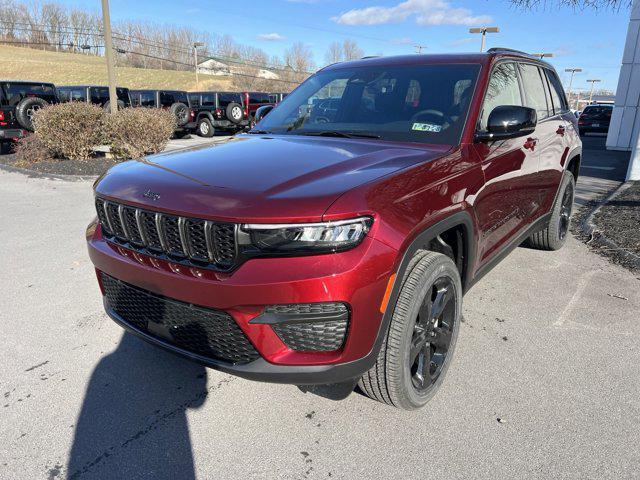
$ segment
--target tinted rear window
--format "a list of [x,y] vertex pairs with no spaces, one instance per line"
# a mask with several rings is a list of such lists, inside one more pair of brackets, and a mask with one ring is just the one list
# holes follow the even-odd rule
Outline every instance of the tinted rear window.
[[583,110],[583,115],[590,115],[611,116],[612,114],[613,108],[611,107],[597,106],[588,106]]
[[198,94],[190,94],[188,95],[189,99],[189,105],[195,107],[200,106],[200,95]]
[[234,102],[242,105],[242,97],[240,93],[218,93],[219,106],[223,108],[227,106],[229,103]]
[[202,95],[202,105],[205,106],[216,106],[216,104],[215,93],[208,93]]
[[265,93],[255,92],[250,92],[249,95],[249,99],[250,103],[270,103],[270,99],[269,94]]
[[16,83],[6,82],[2,85],[9,105],[13,106],[20,102],[23,98],[31,96],[37,96],[42,98],[49,102],[54,102],[56,99],[56,92],[54,86],[50,84],[28,83]]

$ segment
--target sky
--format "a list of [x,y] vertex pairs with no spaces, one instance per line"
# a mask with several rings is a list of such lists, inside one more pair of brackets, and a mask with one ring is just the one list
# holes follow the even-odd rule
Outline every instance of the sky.
[[[566,85],[569,77],[564,68],[580,67],[584,71],[574,77],[573,88],[588,89],[587,79],[602,79],[601,88],[616,90],[630,10],[574,10],[568,7],[558,7],[559,0],[542,0],[545,6],[530,10],[518,9],[506,0],[240,0],[223,0],[110,0],[112,21],[137,19],[156,23],[187,26],[216,35],[230,34],[237,42],[252,45],[265,51],[270,55],[281,55],[293,42],[302,41],[310,47],[319,66],[325,64],[325,54],[330,43],[347,39],[356,40],[366,55],[393,55],[414,53],[416,44],[425,46],[422,53],[440,53],[478,51],[480,47],[480,36],[467,33],[470,27],[485,25],[498,26],[501,32],[486,35],[486,48],[500,46],[532,52],[552,52],[555,56],[549,61],[555,66]],[[100,0],[63,0],[62,3],[87,8],[99,9]]]

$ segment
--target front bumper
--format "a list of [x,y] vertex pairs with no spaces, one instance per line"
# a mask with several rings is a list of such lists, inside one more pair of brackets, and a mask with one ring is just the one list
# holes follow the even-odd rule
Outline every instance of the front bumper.
[[[113,320],[128,330],[150,342],[207,366],[253,380],[298,384],[316,384],[337,383],[358,377],[374,364],[377,353],[374,348],[379,334],[382,317],[380,306],[397,253],[388,246],[368,237],[355,249],[337,254],[281,258],[260,258],[249,260],[231,274],[189,267],[158,259],[154,259],[108,242],[102,238],[99,227],[91,225],[87,237],[90,257],[96,269],[122,281],[162,296],[207,308],[221,310],[229,314],[241,329],[260,355],[259,359],[243,364],[231,364],[179,348],[167,341],[147,334],[122,318],[105,304],[107,312]],[[263,313],[266,306],[317,302],[344,302],[350,307],[351,315],[346,340],[341,349],[335,351],[305,352],[292,350],[287,347],[269,324],[250,322]]]

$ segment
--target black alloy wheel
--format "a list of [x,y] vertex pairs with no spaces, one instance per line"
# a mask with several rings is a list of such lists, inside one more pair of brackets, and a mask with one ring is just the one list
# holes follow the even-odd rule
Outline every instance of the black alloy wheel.
[[559,231],[558,233],[561,240],[565,238],[569,228],[573,204],[574,198],[574,188],[572,183],[567,185],[567,186],[564,192],[560,209],[559,227]]
[[449,277],[439,277],[423,301],[416,319],[411,344],[409,356],[409,367],[414,388],[419,391],[424,391],[437,381],[446,360],[451,342],[456,315],[454,291],[453,283]]

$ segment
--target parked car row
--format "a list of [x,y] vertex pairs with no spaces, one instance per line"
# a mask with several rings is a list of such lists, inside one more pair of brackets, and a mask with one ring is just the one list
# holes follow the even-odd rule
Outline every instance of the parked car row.
[[[174,90],[159,90],[155,89],[133,90],[123,87],[116,87],[118,108],[137,107],[158,108],[170,110],[176,118],[175,137],[180,138],[192,133],[205,137],[212,137],[218,129],[233,134],[255,124],[255,115],[258,108],[279,103],[288,94],[284,93],[245,92],[190,92]],[[33,130],[32,116],[36,110],[50,104],[76,101],[90,103],[110,110],[109,90],[107,86],[91,85],[57,86],[51,83],[7,80],[0,82],[0,143],[4,149],[6,143],[15,141],[23,137]]]

